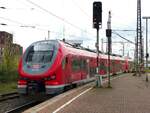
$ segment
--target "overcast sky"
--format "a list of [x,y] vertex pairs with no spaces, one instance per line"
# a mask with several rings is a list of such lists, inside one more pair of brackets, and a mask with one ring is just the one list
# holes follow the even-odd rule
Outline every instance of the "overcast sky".
[[[84,41],[84,46],[86,47],[95,48],[96,34],[96,30],[92,28],[92,10],[94,0],[0,0],[0,7],[5,7],[6,9],[0,8],[0,23],[4,23],[8,25],[4,26],[0,25],[0,30],[7,31],[14,34],[14,42],[19,44],[26,48],[32,43],[36,41],[41,40],[48,39],[48,31],[50,31],[50,39],[62,39],[63,37],[67,39],[82,40]],[[101,0],[103,9],[102,15],[103,15],[102,29],[100,29],[100,50],[101,48],[101,41],[102,37],[106,42],[105,30],[107,25],[108,15],[109,9],[112,13],[112,29],[125,30],[136,30],[136,16],[137,0]],[[149,16],[149,8],[150,0],[142,0],[142,16]],[[134,41],[136,34],[135,32],[131,32],[115,31],[124,37]],[[121,53],[122,45],[117,43],[113,45],[113,51],[119,54]],[[133,44],[125,44],[126,48],[126,54],[129,50],[129,48],[134,48]],[[115,35],[113,35],[113,41],[124,41]],[[143,20],[142,30],[145,30],[145,23]],[[129,53],[133,56],[133,52]],[[145,31],[144,32],[143,36],[145,36]],[[104,44],[104,49],[106,48]]]

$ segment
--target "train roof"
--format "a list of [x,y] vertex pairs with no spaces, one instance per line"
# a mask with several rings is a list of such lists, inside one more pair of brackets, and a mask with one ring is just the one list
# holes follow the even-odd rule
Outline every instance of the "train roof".
[[[89,57],[97,57],[96,51],[92,50],[88,48],[86,48],[79,46],[73,45],[63,41],[60,41],[60,44],[61,42],[64,46],[69,47],[66,49],[71,50],[69,51],[73,54],[76,54],[85,55]],[[125,58],[120,55],[116,55],[114,54],[110,56],[110,59],[120,60],[124,60]],[[100,58],[107,59],[108,58],[108,54],[104,53],[103,54],[100,50],[99,53]]]
[[58,41],[62,44],[60,45],[64,45],[62,46],[66,48],[64,49],[67,49],[67,52],[71,54],[84,56],[91,57],[96,57],[96,52],[92,50],[79,46],[73,45],[63,41]]
[[[97,57],[97,55],[96,51],[88,48],[83,47],[78,45],[74,45],[64,41],[55,39],[56,40],[43,40],[32,43],[31,45],[33,45],[37,43],[52,43],[57,46],[59,45],[57,44],[60,44],[66,49],[67,53],[74,54],[74,55],[78,55],[90,57]],[[129,59],[129,61],[133,61],[132,59],[128,57],[129,58],[125,57],[127,58],[120,56],[122,55],[111,54],[110,59],[120,60]],[[99,53],[99,57],[105,59],[109,58],[108,57],[108,54],[106,53],[102,53],[100,50]]]

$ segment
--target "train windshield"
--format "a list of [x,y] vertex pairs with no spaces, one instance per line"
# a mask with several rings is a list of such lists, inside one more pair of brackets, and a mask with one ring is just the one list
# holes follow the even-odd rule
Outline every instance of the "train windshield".
[[31,63],[45,63],[50,62],[53,56],[55,46],[52,44],[41,42],[39,43],[37,43],[35,44],[30,47],[26,57],[26,62]]

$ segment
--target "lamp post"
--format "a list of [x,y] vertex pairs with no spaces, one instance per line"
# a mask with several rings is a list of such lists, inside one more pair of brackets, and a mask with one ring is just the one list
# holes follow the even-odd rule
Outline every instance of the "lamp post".
[[[148,49],[148,19],[150,19],[150,17],[146,16],[144,16],[143,19],[146,19],[146,71],[148,69],[148,56],[149,58]],[[148,73],[146,72],[146,82],[148,82]]]
[[22,25],[19,27],[31,28],[36,28],[36,26],[28,25]]
[[50,38],[50,30],[48,30],[48,41]]
[[8,25],[4,23],[0,23],[0,25],[5,26],[6,26]]
[[1,6],[0,9],[6,9],[6,7]]

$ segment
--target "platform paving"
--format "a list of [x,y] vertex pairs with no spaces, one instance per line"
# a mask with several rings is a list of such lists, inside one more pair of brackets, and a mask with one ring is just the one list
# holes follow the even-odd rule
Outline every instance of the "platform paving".
[[[52,104],[45,107],[46,108],[39,109],[39,111],[35,111],[35,112],[40,113],[150,113],[150,81],[146,83],[145,79],[145,75],[140,76],[142,77],[136,76],[131,76],[134,74],[126,74],[121,77],[118,78],[111,81],[111,84],[112,88],[107,88],[107,84],[104,85],[103,88],[95,88],[92,83],[91,85],[86,88],[93,87],[87,91],[87,92],[79,96],[71,102],[64,106],[63,105],[74,97],[71,97],[69,100],[65,99],[70,97],[68,96],[63,98],[64,100],[64,104],[63,102],[62,104],[62,100],[53,102]],[[77,94],[81,94],[83,91],[78,91],[79,93]],[[24,112],[27,113],[31,112],[31,110]],[[73,95],[76,96],[78,95]],[[59,110],[57,109],[60,108]],[[150,76],[149,79],[150,80]]]

